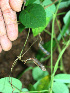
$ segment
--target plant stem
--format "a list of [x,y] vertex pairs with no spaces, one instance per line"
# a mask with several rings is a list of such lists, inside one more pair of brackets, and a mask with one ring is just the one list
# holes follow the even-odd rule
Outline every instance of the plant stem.
[[56,16],[60,2],[62,1],[60,0],[59,1],[59,2],[57,6],[55,14],[53,16],[52,28],[52,32],[51,41],[51,88],[50,93],[52,93],[52,89],[53,85],[54,74],[52,74],[52,73],[53,67],[52,69],[53,65],[53,57],[52,59],[53,51],[52,52],[53,44],[53,38],[54,28],[54,24]]
[[51,85],[51,89],[50,93],[52,93],[52,89],[53,85],[54,76],[58,68],[59,62],[63,54],[67,48],[70,44],[70,40],[67,41],[69,42],[67,42],[65,47],[64,47],[59,55],[59,56],[56,63],[54,67],[54,69],[53,73],[51,77],[52,77]]
[[66,14],[66,12],[61,12],[63,13],[58,13],[57,16]]
[[60,32],[62,32],[58,22],[57,18],[56,16],[56,20],[60,33],[63,41],[65,41],[63,37],[63,34]]
[[51,33],[45,29],[43,30],[50,35],[51,35]]

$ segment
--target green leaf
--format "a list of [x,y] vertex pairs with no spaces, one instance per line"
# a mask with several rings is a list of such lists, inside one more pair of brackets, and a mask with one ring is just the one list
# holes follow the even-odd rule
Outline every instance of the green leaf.
[[29,28],[36,28],[45,26],[46,22],[46,14],[44,9],[41,5],[37,4],[30,4],[24,9],[26,10],[21,11],[20,16],[19,14],[19,19],[21,23],[25,26]]
[[18,27],[18,31],[21,32],[25,29],[25,26],[23,24],[19,24]]
[[33,85],[31,84],[30,83],[28,87],[29,91],[35,91],[35,89]]
[[66,24],[69,19],[70,21],[70,9],[63,18],[63,22]]
[[37,4],[40,4],[40,0],[37,0],[33,3]]
[[28,6],[26,5],[31,4],[37,0],[26,0],[25,6]]
[[33,35],[33,36],[37,36],[39,33],[43,32],[43,31],[46,27],[50,21],[52,19],[48,17],[46,19],[46,25],[42,27],[32,29]]
[[[52,16],[54,13],[56,9],[56,8],[54,4],[50,6],[45,9],[46,15],[46,25],[45,26],[32,29],[33,35],[33,36],[37,36],[39,33],[43,32],[43,31],[49,23],[52,18]],[[37,3],[40,4],[44,7],[47,6],[52,3],[50,0],[42,0],[44,1],[41,0],[40,2],[40,0],[37,0],[33,3]],[[42,4],[41,2],[41,1],[42,1]]]
[[[63,18],[64,23],[67,24],[68,22],[69,19],[69,25],[70,23],[70,9]],[[65,37],[68,33],[69,35],[70,30],[69,32],[69,28],[65,31],[67,32],[64,34]],[[65,27],[64,25],[63,29]]]
[[57,81],[61,83],[70,83],[70,74],[57,74],[56,76],[55,74],[54,81]]
[[[36,58],[40,61],[45,55],[39,48],[37,55],[36,53]],[[51,41],[47,41],[49,42],[46,42],[43,46],[49,53],[51,50]],[[54,48],[56,44],[55,40],[53,40],[53,48]]]
[[53,88],[52,89],[54,93],[69,93],[69,90],[67,86],[63,83],[58,82],[54,82],[53,84]]
[[42,4],[44,7],[47,6],[48,6],[45,10],[46,14],[46,17],[52,17],[52,16],[54,13],[56,9],[55,5],[54,4],[49,6],[48,5],[53,3],[52,2],[51,0],[44,0]]
[[[0,79],[0,92],[11,93],[13,91],[12,86],[13,86],[14,89],[14,92],[20,92],[21,89],[22,87],[22,83],[17,79],[12,77],[5,77],[5,78],[2,78]],[[10,83],[12,83],[12,86],[11,85]],[[11,82],[11,80],[13,81]],[[10,82],[9,82],[10,81]]]
[[[45,7],[48,6],[47,8],[45,9],[46,15],[46,17],[51,17],[54,13],[56,9],[55,5],[53,5],[55,4],[51,5],[50,4],[54,3],[50,0],[43,0],[41,3],[41,0],[37,0],[33,3],[41,4],[44,8]],[[48,4],[49,5],[50,5],[49,7]]]
[[43,77],[48,75],[49,74],[48,71],[42,71],[39,67],[35,67],[32,71],[32,75],[34,80],[38,80],[43,78]]
[[28,89],[27,88],[22,88],[22,92],[26,92],[24,93],[28,92]]
[[70,6],[70,0],[66,0],[68,1],[62,2],[60,3],[59,8],[59,9],[64,8]]
[[46,90],[49,88],[50,80],[50,76],[48,76],[50,75],[46,76],[40,80],[39,80],[33,85],[34,87],[37,91]]
[[35,89],[35,91],[40,81],[39,79],[33,86]]
[[63,27],[61,32],[57,38],[58,41],[60,41],[62,36],[64,36],[64,35],[68,29],[70,25],[70,18],[65,25]]

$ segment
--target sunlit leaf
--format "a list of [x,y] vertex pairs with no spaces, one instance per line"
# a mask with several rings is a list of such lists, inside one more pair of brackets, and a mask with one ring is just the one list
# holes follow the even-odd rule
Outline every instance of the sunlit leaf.
[[61,83],[70,83],[70,74],[57,74],[56,76],[55,74],[54,81],[57,81]]
[[[20,80],[17,79],[12,77],[4,77],[6,78],[1,78],[0,81],[0,92],[9,93],[11,93],[13,91],[14,88],[14,92],[20,92],[22,87],[22,82],[21,84]],[[12,87],[11,84],[11,82],[12,83]],[[11,81],[12,79],[12,82]],[[12,88],[13,86],[13,89]]]
[[[46,17],[50,17],[53,16],[54,12],[55,12],[56,8],[54,4],[49,6],[48,5],[52,3],[52,1],[50,0],[44,0],[42,3],[43,6],[47,8],[45,8],[46,16]],[[46,7],[47,5],[49,7]]]
[[[50,7],[45,8],[46,16],[46,25],[45,26],[32,29],[33,35],[33,36],[37,36],[39,33],[43,32],[43,31],[49,23],[52,18],[52,16],[54,13],[56,9],[55,5],[54,4],[52,5],[48,6]],[[47,6],[53,2],[50,0],[37,0],[33,3],[41,4],[43,7]]]
[[34,88],[38,91],[43,90],[47,90],[49,88],[50,80],[50,76],[48,76],[50,75],[46,76],[40,80],[39,80],[34,84]]
[[22,88],[22,92],[28,92],[28,89],[26,88]]
[[32,75],[34,80],[37,80],[41,79],[49,74],[48,71],[42,71],[39,67],[35,67],[32,71]]
[[33,28],[32,30],[33,34],[33,36],[37,36],[39,33],[43,32],[43,31],[46,27],[50,21],[51,19],[52,18],[48,17],[46,19],[46,25],[42,27],[37,28]]
[[54,93],[69,93],[69,89],[68,88],[64,83],[58,82],[54,82],[53,85],[53,89],[52,89]]
[[65,2],[61,2],[59,6],[59,9],[64,8],[70,6],[70,0],[65,0],[67,1],[63,0]]

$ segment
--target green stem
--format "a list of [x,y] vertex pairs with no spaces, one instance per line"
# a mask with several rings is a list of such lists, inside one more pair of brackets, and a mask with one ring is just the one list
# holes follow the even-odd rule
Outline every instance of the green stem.
[[19,93],[44,93],[45,91],[45,93],[49,91],[47,90],[43,90],[41,91],[33,91],[21,92]]
[[52,59],[53,51],[53,38],[54,28],[54,24],[57,13],[59,5],[61,1],[62,0],[59,0],[59,2],[57,6],[55,14],[53,16],[52,28],[52,32],[51,41],[51,88],[50,93],[52,93],[53,82],[54,76],[52,73],[53,67],[52,69],[53,65],[53,57]]
[[63,54],[67,48],[70,44],[70,40],[67,41],[69,42],[67,42],[65,47],[64,47],[59,55],[58,59],[54,67],[54,70],[53,75],[55,75],[56,71],[57,71],[59,62]]
[[63,13],[58,13],[57,16],[66,14],[66,12],[61,12]]
[[51,74],[52,76],[53,68],[53,37],[54,29],[54,25],[55,17],[53,16],[52,28],[51,41]]
[[[65,73],[66,73],[63,63],[62,57],[61,56],[60,63],[60,70],[64,72]],[[59,53],[60,54],[61,53],[61,49],[58,42],[56,38],[56,35],[55,37],[55,41],[56,41]]]
[[56,21],[60,32],[61,36],[61,37],[63,40],[64,41],[65,41],[63,37],[61,29],[58,22],[57,18],[56,16]]
[[43,30],[50,35],[51,35],[51,33],[45,29]]
[[51,88],[51,92],[49,93],[52,93],[52,89],[53,85],[54,76],[58,68],[59,62],[62,56],[67,48],[70,44],[70,40],[67,41],[69,42],[67,42],[65,47],[64,47],[59,55],[58,59],[54,67],[54,70],[52,76],[51,75],[52,79],[51,84],[52,84]]

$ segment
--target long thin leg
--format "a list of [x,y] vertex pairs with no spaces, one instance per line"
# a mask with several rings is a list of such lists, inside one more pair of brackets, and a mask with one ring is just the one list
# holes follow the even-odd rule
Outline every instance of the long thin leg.
[[26,63],[27,61],[31,61],[30,60],[34,62],[41,70],[46,71],[45,65],[44,67],[36,58],[30,58],[26,60],[22,60]]

